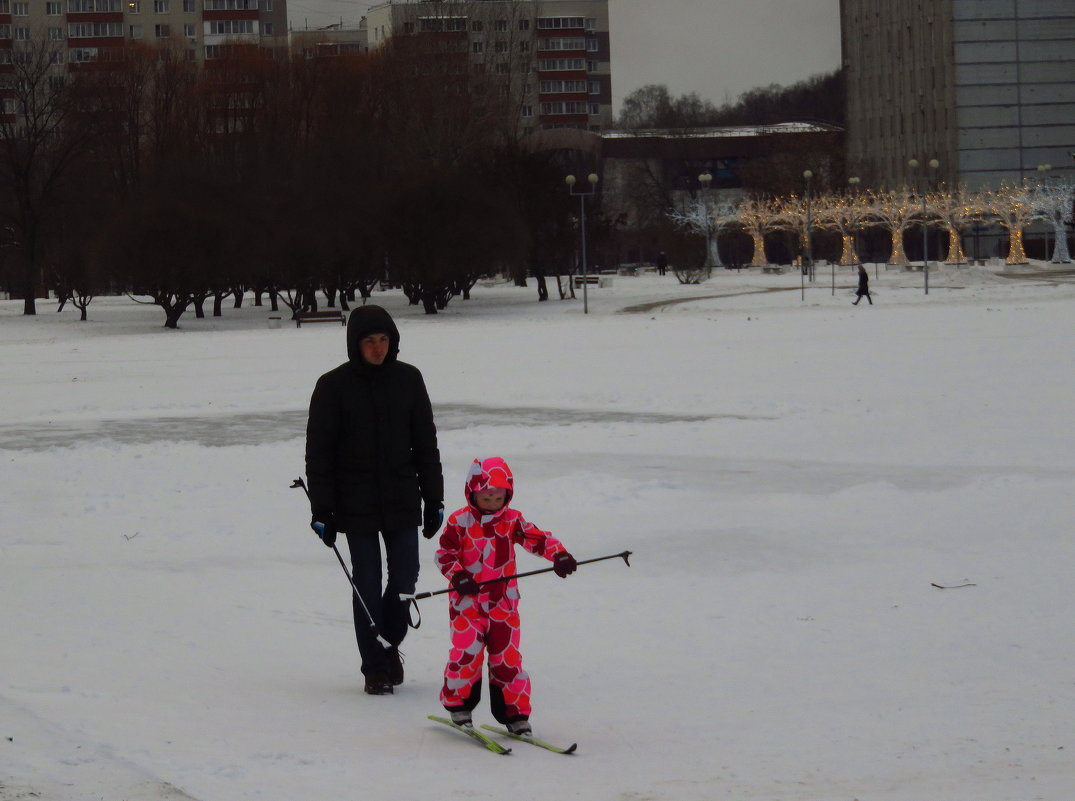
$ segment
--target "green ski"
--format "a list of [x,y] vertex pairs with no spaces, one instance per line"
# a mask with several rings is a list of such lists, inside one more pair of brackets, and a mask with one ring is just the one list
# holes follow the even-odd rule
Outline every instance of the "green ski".
[[573,754],[577,748],[577,743],[573,743],[566,747],[560,747],[528,735],[516,735],[504,728],[491,726],[483,723],[482,728],[504,736],[509,737],[517,741],[524,742],[537,746],[558,754]]
[[464,734],[484,746],[487,750],[500,755],[505,755],[511,753],[511,749],[504,746],[493,739],[473,728],[458,725],[448,718],[432,715],[428,715],[428,719],[448,726]]

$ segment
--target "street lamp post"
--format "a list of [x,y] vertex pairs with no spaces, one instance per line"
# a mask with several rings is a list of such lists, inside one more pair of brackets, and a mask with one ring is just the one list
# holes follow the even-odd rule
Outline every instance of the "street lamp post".
[[709,193],[710,186],[713,179],[712,175],[708,170],[697,177],[702,188],[704,213],[705,217],[706,245],[706,256],[704,264],[707,270],[711,272],[715,262],[713,255],[712,226],[712,221],[710,216]]
[[599,177],[594,173],[590,173],[587,178],[590,187],[588,191],[582,192],[575,192],[576,177],[572,175],[566,176],[565,181],[569,188],[569,193],[574,196],[578,196],[580,200],[581,261],[584,305],[584,314],[588,314],[588,297],[586,231],[585,202],[587,196],[594,196]]
[[[924,294],[929,294],[928,240],[928,229],[926,221],[927,207],[926,189],[928,188],[929,174],[922,174],[922,186],[920,190],[922,205],[922,228],[923,252]],[[939,162],[936,158],[928,160],[928,167],[932,170],[939,168]],[[908,161],[908,166],[915,170],[920,166],[917,159],[913,158]]]
[[[1043,186],[1047,184],[1048,173],[1052,169],[1051,164],[1040,164],[1036,166],[1040,176],[1039,183]],[[1046,225],[1045,230],[1045,261],[1051,261],[1049,250],[1049,229],[1052,224],[1051,218]]]
[[[853,208],[853,212],[856,216],[853,219],[857,220],[852,233],[854,254],[856,264],[861,265],[861,258],[859,254],[859,249],[857,217],[857,209]],[[855,175],[848,178],[848,183],[852,190],[852,202],[857,203],[857,192],[861,179]],[[835,281],[833,278],[833,294],[835,294]]]
[[806,241],[806,268],[809,272],[810,281],[813,282],[814,278],[814,269],[812,253],[812,246],[811,229],[812,225],[811,208],[811,198],[810,183],[814,173],[808,169],[802,172],[805,183],[806,223],[805,229]]

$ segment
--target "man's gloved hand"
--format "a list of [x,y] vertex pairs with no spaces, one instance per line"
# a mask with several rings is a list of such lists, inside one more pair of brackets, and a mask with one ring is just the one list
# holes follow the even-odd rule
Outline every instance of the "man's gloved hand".
[[311,527],[324,543],[328,547],[333,547],[335,543],[337,535],[337,531],[335,517],[331,512],[326,514],[315,514],[312,519],[311,523]]
[[454,574],[451,580],[451,584],[454,590],[461,595],[468,596],[476,595],[480,593],[480,586],[468,571],[461,570]]
[[564,578],[577,570],[577,560],[569,553],[565,551],[558,554],[554,560],[553,569],[557,576]]
[[422,533],[426,539],[430,539],[435,535],[442,525],[444,517],[444,508],[442,503],[427,503],[424,508]]

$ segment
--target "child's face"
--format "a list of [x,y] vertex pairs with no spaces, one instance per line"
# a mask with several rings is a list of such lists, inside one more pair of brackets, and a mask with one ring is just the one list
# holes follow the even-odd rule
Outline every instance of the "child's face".
[[494,512],[500,510],[504,505],[506,501],[506,490],[501,488],[491,488],[474,493],[475,502],[479,509],[486,512]]

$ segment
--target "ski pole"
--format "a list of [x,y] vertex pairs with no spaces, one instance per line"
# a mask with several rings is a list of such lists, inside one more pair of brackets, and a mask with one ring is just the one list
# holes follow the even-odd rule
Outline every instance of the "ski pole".
[[[556,567],[549,567],[478,582],[478,587],[554,571]],[[633,554],[630,550],[619,553],[577,561],[578,566],[611,559],[622,558],[625,564],[630,567],[629,557]],[[451,587],[439,590],[423,592],[416,594],[399,594],[400,600],[414,601],[444,594],[451,592]]]
[[[393,646],[381,635],[372,616],[361,595],[335,543],[331,546],[352,588],[354,594],[362,608],[369,624],[369,629],[383,647],[387,649]],[[294,480],[290,488],[302,488],[311,501],[309,490],[301,477]]]

